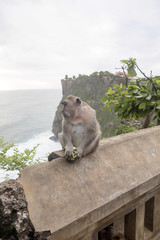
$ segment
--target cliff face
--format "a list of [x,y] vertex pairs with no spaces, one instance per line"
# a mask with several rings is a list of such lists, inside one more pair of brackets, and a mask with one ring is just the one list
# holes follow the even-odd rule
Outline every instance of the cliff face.
[[[82,100],[87,102],[90,106],[96,110],[97,116],[97,120],[99,121],[101,128],[102,133],[102,137],[106,137],[113,136],[116,128],[120,124],[120,120],[117,119],[114,112],[110,112],[109,110],[103,111],[102,110],[103,105],[100,100],[103,97],[110,87],[113,87],[114,84],[119,84],[125,81],[124,80],[124,79],[118,76],[112,74],[108,72],[103,72],[97,73],[98,72],[94,73],[89,76],[85,75],[81,75],[73,80],[74,79],[71,79],[61,80],[62,86],[63,99],[67,96],[71,94],[72,95],[79,96]],[[61,123],[62,119],[61,114],[62,106],[59,105],[57,109],[53,123],[53,125],[52,130],[56,137],[60,131],[61,133]]]

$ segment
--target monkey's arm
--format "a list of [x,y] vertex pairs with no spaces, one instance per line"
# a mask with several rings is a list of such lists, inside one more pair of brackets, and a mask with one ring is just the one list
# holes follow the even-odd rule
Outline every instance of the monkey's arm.
[[66,150],[66,155],[71,156],[73,153],[73,145],[71,139],[71,137],[68,130],[66,129],[69,129],[69,126],[63,128],[61,133],[57,135],[59,136],[58,137],[62,146],[63,149]]
[[71,156],[73,153],[73,145],[71,139],[71,137],[69,133],[64,133],[64,140],[66,144],[65,146],[66,154],[66,155]]

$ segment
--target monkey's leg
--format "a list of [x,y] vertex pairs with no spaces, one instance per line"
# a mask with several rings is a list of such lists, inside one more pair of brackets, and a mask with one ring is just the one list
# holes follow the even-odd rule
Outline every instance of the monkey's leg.
[[58,136],[58,138],[63,149],[65,149],[65,145],[63,137],[63,133],[59,133]]
[[87,135],[86,138],[77,149],[78,153],[78,155],[79,157],[84,156],[94,151],[97,147],[99,143],[99,141],[100,135],[96,136],[93,140],[89,138],[87,140]]
[[98,147],[99,141],[99,136],[98,136],[96,137],[95,137],[91,143],[86,147],[84,148],[83,153],[84,156],[88,154],[94,152],[92,151],[96,151],[94,150]]

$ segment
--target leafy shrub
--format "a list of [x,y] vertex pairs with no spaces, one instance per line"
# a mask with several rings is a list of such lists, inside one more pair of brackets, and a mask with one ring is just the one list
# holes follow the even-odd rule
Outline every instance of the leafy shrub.
[[[20,152],[18,148],[14,143],[4,142],[3,138],[0,138],[0,168],[7,171],[11,171],[18,170],[20,172],[18,173],[19,175],[21,170],[30,165],[31,165],[41,162],[39,161],[43,161],[40,158],[34,159],[35,158],[37,147],[40,145],[37,145],[31,149],[27,149],[27,148],[22,152]],[[11,153],[13,154],[9,154],[9,151],[13,152]]]
[[[148,127],[151,121],[151,116],[154,122],[156,119],[158,126],[160,123],[160,76],[151,77],[147,77],[141,70],[138,66],[135,59],[131,59],[127,60],[123,60],[121,61],[124,65],[122,68],[127,70],[128,74],[129,74],[130,78],[126,77],[126,85],[120,84],[121,85],[115,84],[113,88],[110,88],[103,98],[101,100],[104,104],[104,111],[107,107],[110,111],[114,110],[118,117],[122,119],[126,119],[126,120],[134,118],[135,119],[139,119],[144,118],[143,128]],[[137,74],[135,70],[136,68],[143,74],[145,78],[139,78],[133,79]]]
[[125,134],[126,133],[136,131],[137,129],[128,125],[125,125],[123,124],[119,126],[115,132],[115,135]]

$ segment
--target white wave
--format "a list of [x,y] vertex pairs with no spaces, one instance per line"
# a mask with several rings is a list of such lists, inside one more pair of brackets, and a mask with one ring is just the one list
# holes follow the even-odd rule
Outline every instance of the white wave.
[[32,148],[38,144],[41,144],[38,147],[36,152],[37,152],[35,157],[37,158],[40,157],[42,158],[46,156],[45,155],[50,153],[51,152],[61,149],[61,146],[59,142],[55,142],[49,139],[53,134],[49,131],[47,131],[34,136],[34,137],[23,143],[21,143],[18,145],[18,149],[21,151],[22,151],[26,148],[32,149]]
[[[31,149],[38,144],[40,144],[39,145],[36,151],[35,159],[38,158],[47,159],[47,156],[52,152],[61,149],[61,146],[59,142],[53,142],[55,141],[48,139],[53,135],[50,130],[45,132],[43,132],[35,136],[23,143],[16,144],[20,152],[24,151],[26,148]],[[0,182],[5,180],[5,177],[7,173],[9,177],[10,178],[14,179],[18,177],[18,171],[7,171],[0,169]],[[13,152],[14,151],[10,150],[9,154],[10,156]]]

